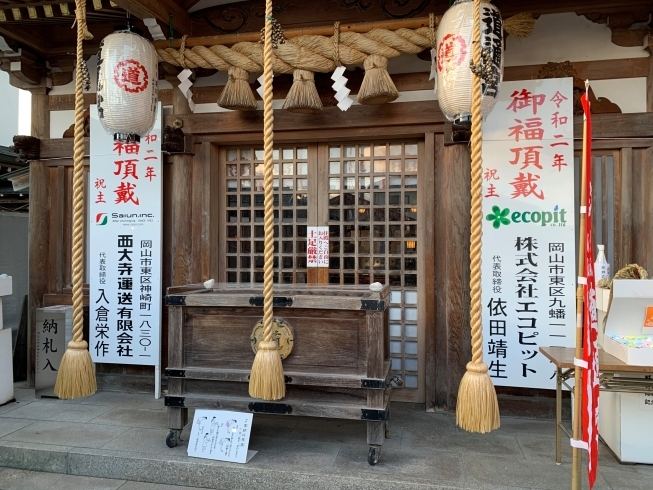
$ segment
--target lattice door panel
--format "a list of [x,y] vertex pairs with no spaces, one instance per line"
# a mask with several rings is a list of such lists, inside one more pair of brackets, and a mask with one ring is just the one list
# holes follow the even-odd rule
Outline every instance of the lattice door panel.
[[[224,224],[221,228],[225,238],[221,242],[224,246],[224,265],[221,269],[224,282],[262,283],[264,262],[264,179],[263,148],[248,147],[228,148],[221,151],[220,167],[222,186],[226,200],[223,214]],[[309,201],[308,185],[309,181],[309,148],[305,145],[278,148],[274,150],[274,232],[275,238],[274,281],[284,283],[307,283],[306,249]]]
[[330,246],[329,281],[333,284],[367,284],[378,282],[392,285],[391,305],[389,315],[390,323],[392,370],[405,380],[405,389],[398,392],[402,400],[423,401],[423,355],[420,348],[421,331],[418,320],[418,214],[417,203],[418,187],[417,176],[420,144],[416,142],[369,143],[328,145],[328,182],[321,183],[322,189],[328,189],[328,202]]

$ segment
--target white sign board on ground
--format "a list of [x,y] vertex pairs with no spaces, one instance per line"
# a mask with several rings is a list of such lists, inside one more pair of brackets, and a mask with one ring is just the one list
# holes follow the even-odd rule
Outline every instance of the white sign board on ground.
[[90,251],[87,263],[90,271],[90,339],[89,348],[94,362],[160,366],[162,210],[161,119],[161,105],[159,104],[154,129],[138,143],[123,143],[114,141],[112,136],[104,131],[98,118],[97,106],[91,106],[91,150],[89,188],[89,221]]
[[484,357],[495,385],[555,389],[554,367],[539,351],[539,346],[575,346],[575,300],[576,272],[574,187],[573,100],[572,78],[503,82],[497,104],[483,125],[483,224],[482,289]]
[[249,440],[253,421],[253,414],[227,411],[211,410],[196,410],[192,424],[191,434],[188,446],[188,456],[238,463],[246,463],[255,455],[257,451],[248,451]]

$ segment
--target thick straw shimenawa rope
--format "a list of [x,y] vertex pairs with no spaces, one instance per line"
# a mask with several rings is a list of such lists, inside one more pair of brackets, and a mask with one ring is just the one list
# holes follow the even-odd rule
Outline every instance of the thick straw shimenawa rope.
[[[433,37],[435,30],[429,26],[416,29],[401,28],[394,31],[386,29],[374,29],[366,33],[341,32],[337,41],[332,37],[312,35],[303,35],[291,38],[272,52],[273,71],[279,73],[292,73],[297,69],[325,73],[333,71],[339,62],[346,65],[361,65],[368,55],[376,54],[388,58],[396,57],[404,53],[418,53],[424,49],[433,47]],[[189,68],[203,68],[227,71],[233,65],[249,72],[258,73],[262,72],[262,48],[259,43],[247,42],[239,42],[230,48],[220,45],[215,45],[210,47],[198,46],[185,50],[184,55]],[[504,27],[507,33],[516,37],[528,37],[534,28],[534,20],[531,13],[522,13],[505,20]],[[173,48],[157,49],[159,60],[177,66],[181,66],[181,59],[179,51]],[[334,50],[334,42],[337,42],[338,50]]]
[[77,398],[93,394],[96,390],[95,374],[87,343],[83,338],[83,284],[84,198],[84,170],[83,166],[84,148],[84,122],[83,79],[81,67],[83,59],[83,41],[92,39],[92,35],[88,32],[86,20],[86,0],[76,0],[77,49],[76,53],[77,63],[75,82],[75,103],[73,200],[73,241],[72,256],[73,278],[73,336],[62,359],[54,389],[54,393],[60,398],[65,399]]
[[[368,55],[375,54],[389,58],[398,56],[404,53],[417,53],[430,46],[430,35],[427,26],[416,30],[404,29],[393,31],[385,29],[375,29],[365,34],[350,32],[339,33],[339,59],[344,64],[362,64]],[[275,63],[274,72],[291,73],[296,69],[304,69],[309,71],[326,73],[334,70],[336,65],[332,39],[322,36],[296,36],[280,46],[271,53],[272,58],[282,63]],[[260,55],[260,43],[240,42],[229,48],[225,46],[212,46],[208,48],[199,46],[184,50],[189,68],[212,68],[225,71],[231,66],[236,66],[250,72],[261,72],[261,65],[256,58]],[[179,67],[181,63],[179,51],[173,48],[157,49],[160,61],[164,61]]]
[[264,93],[263,97],[264,103],[264,204],[265,208],[264,229],[264,305],[263,318],[264,334],[253,363],[249,383],[249,393],[251,397],[267,400],[279,400],[285,396],[285,382],[281,358],[278,352],[276,343],[272,341],[273,299],[274,220],[273,189],[273,146],[274,142],[273,125],[273,81],[272,52],[272,0],[266,0],[264,55]]
[[[500,426],[499,410],[495,388],[488,373],[488,367],[483,361],[483,346],[481,312],[481,256],[482,234],[482,106],[481,81],[478,75],[474,74],[472,89],[471,190],[471,222],[470,265],[471,311],[472,361],[467,364],[467,371],[463,377],[459,389],[456,414],[457,424],[467,431],[484,433],[496,429]],[[474,0],[473,59],[473,64],[478,66],[481,60],[480,51],[480,8],[481,0]]]

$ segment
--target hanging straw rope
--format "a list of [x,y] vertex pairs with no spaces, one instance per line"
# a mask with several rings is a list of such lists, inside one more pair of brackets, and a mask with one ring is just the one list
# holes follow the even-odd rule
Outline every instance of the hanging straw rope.
[[263,320],[264,334],[253,363],[249,383],[249,393],[251,397],[267,400],[279,400],[285,396],[285,382],[281,358],[278,352],[276,343],[272,341],[273,297],[274,226],[273,183],[273,146],[274,142],[273,123],[273,81],[272,52],[272,0],[266,0],[264,55],[264,97],[264,204],[265,208],[264,229],[264,309]]
[[59,398],[66,399],[77,398],[94,394],[97,388],[94,370],[87,343],[83,338],[83,289],[84,201],[84,125],[83,76],[82,72],[83,56],[83,41],[94,38],[88,31],[86,20],[86,0],[76,0],[77,49],[76,53],[77,63],[75,82],[75,101],[73,195],[73,239],[72,256],[73,278],[73,338],[69,343],[61,362],[55,386],[53,391]]
[[[472,90],[471,187],[472,202],[471,207],[470,277],[471,302],[472,361],[467,364],[467,371],[461,381],[458,396],[456,419],[458,425],[467,431],[485,433],[500,427],[498,403],[494,386],[488,372],[488,367],[483,361],[483,346],[481,312],[481,263],[482,229],[482,92],[480,77],[474,73]],[[480,0],[474,0],[473,65],[478,67],[481,61]]]
[[[375,28],[366,33],[352,32],[339,32],[330,37],[315,35],[301,35],[289,38],[286,43],[280,45],[272,52],[273,70],[278,73],[293,73],[296,68],[316,72],[327,73],[333,71],[338,64],[353,65],[363,64],[368,55],[376,55],[391,58],[404,54],[415,54],[434,46],[435,24],[435,17],[432,26],[413,29],[401,28],[394,30]],[[262,48],[260,43],[248,42],[239,42],[230,48],[222,45],[204,46],[195,46],[190,49],[186,48],[184,54],[189,68],[202,68],[228,71],[229,67],[236,66],[251,73],[260,73],[262,69]],[[524,13],[505,20],[504,31],[517,37],[527,37],[532,32],[534,25],[532,14]],[[162,49],[157,49],[159,60],[177,66],[181,66],[181,56],[178,50],[171,48]]]
[[337,67],[343,66],[340,60],[339,50],[340,46],[340,21],[334,22],[333,46],[333,59]]
[[435,17],[434,13],[431,12],[429,15],[429,32],[430,44],[431,48],[435,48],[436,46],[436,34],[435,21]]

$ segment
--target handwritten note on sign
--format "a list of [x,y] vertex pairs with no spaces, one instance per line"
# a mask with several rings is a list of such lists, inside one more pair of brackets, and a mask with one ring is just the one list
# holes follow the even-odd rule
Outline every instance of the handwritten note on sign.
[[188,449],[188,456],[240,463],[246,463],[255,455],[257,451],[248,451],[249,440],[253,421],[253,414],[227,411],[211,410],[196,410],[192,426]]

